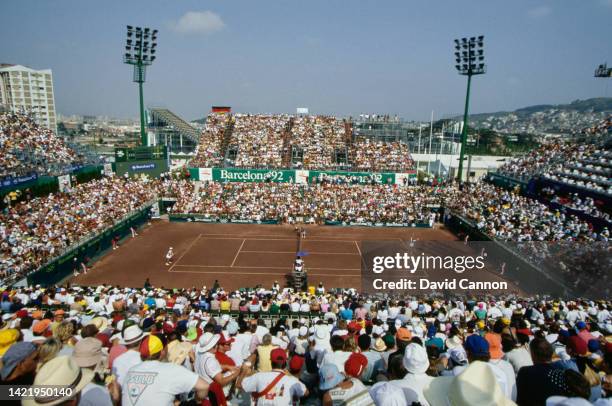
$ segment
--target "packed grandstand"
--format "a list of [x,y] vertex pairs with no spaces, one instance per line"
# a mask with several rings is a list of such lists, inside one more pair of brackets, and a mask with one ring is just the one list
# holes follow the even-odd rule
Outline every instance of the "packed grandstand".
[[[0,220],[0,263],[2,324],[0,330],[0,379],[3,385],[67,385],[80,394],[80,404],[104,405],[181,404],[334,405],[502,405],[607,404],[612,391],[612,333],[609,242],[612,165],[608,122],[601,128],[587,130],[588,139],[578,142],[555,140],[510,161],[488,177],[464,186],[451,182],[393,182],[321,176],[308,182],[258,182],[194,181],[185,168],[158,178],[117,176],[101,170],[92,178],[46,194],[27,190],[4,192]],[[169,215],[195,215],[214,221],[233,220],[287,224],[381,224],[434,227],[458,217],[474,234],[501,244],[536,242],[568,248],[561,253],[518,246],[518,255],[535,266],[555,255],[564,265],[557,272],[572,277],[584,293],[586,285],[600,285],[600,297],[548,297],[428,295],[371,296],[348,286],[327,287],[321,284],[299,290],[276,283],[272,286],[247,286],[235,291],[225,290],[223,279],[209,287],[152,286],[148,280],[141,286],[117,286],[112,282],[95,286],[75,286],[65,282],[54,286],[27,285],[32,275],[86,241],[113,229],[120,220],[163,200]],[[208,117],[191,167],[215,167],[414,172],[414,164],[407,144],[352,137],[351,121],[337,117],[211,113]],[[27,116],[5,112],[0,117],[0,177],[12,177],[34,172],[44,174],[52,165],[81,164],[86,161],[54,134],[37,126]],[[69,395],[56,394],[33,399],[30,404],[61,404]],[[580,258],[592,256],[597,268],[581,274]],[[604,244],[604,256],[588,250],[595,244]],[[162,377],[150,391],[141,390],[157,376]]]

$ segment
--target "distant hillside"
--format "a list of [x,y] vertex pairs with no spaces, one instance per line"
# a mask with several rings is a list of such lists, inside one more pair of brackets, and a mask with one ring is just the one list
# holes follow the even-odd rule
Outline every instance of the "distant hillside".
[[612,98],[593,98],[585,100],[576,100],[568,104],[550,105],[537,105],[521,108],[511,112],[499,112],[476,114],[470,116],[470,125],[477,128],[485,128],[504,133],[571,133],[578,132],[585,128],[597,125],[608,117],[612,115]]
[[590,98],[592,99],[580,100],[575,100],[568,104],[551,105],[549,104],[535,105],[521,108],[511,112],[507,111],[503,111],[470,115],[470,118],[478,119],[482,117],[499,116],[513,113],[520,116],[549,111],[549,110],[570,111],[574,111],[582,113],[590,112],[593,113],[600,113],[605,112],[612,113],[612,98]]

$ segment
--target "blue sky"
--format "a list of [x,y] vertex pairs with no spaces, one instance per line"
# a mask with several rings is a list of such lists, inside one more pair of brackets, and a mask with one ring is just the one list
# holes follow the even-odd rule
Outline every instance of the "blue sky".
[[148,70],[145,97],[146,105],[167,107],[190,120],[205,115],[213,104],[231,105],[238,112],[293,112],[302,105],[317,113],[352,115],[366,112],[396,114],[409,119],[428,119],[432,109],[437,116],[463,112],[466,79],[454,71],[453,38],[484,34],[488,74],[473,78],[472,112],[510,110],[532,104],[555,103],[606,95],[606,82],[592,77],[597,64],[612,60],[612,0],[532,0],[346,1],[320,0],[298,1],[145,1],[22,0],[1,2],[0,10],[0,61],[53,69],[57,111],[63,114],[95,114],[122,117],[138,117],[138,88],[131,80],[131,67],[122,63],[126,24],[159,28],[158,61]]

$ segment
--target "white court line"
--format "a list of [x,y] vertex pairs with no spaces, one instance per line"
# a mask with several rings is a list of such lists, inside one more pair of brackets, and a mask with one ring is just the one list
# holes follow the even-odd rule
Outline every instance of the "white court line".
[[[233,237],[229,234],[201,234],[202,238],[217,239],[245,239],[253,241],[265,241],[269,240],[276,241],[295,241],[295,238],[287,237],[289,238],[258,238],[261,237],[283,237],[276,235],[248,235]],[[350,240],[335,238],[309,238],[304,242],[331,242],[331,241],[352,243],[356,240]],[[398,238],[394,238],[392,239],[378,239],[376,240],[387,241],[402,240]]]
[[[362,274],[345,274],[347,273],[339,274],[331,274],[327,273],[323,274],[309,273],[309,275],[314,276],[322,277],[327,276],[344,277],[349,276],[354,277],[358,277]],[[262,272],[232,272],[232,275],[271,275],[278,276],[278,273]],[[218,272],[208,271],[172,271],[172,273],[184,273],[205,274],[218,274]]]
[[[303,251],[307,251],[309,255],[314,255],[312,254],[321,255],[359,255],[358,253],[350,252],[352,253],[344,252],[316,252],[305,250]],[[296,252],[294,251],[265,251],[257,250],[255,251],[245,250],[240,251],[243,253],[257,253],[286,254],[294,254],[295,256]]]
[[[282,235],[276,234],[257,234],[253,235],[240,235],[241,238],[251,239],[251,237],[255,238],[262,237],[282,237]],[[337,240],[351,242],[354,240],[345,240],[346,237],[332,237],[320,236],[322,237],[313,236],[314,239],[323,241],[332,240]],[[205,233],[207,234],[200,234],[205,237],[208,236],[231,236],[236,234],[226,233],[227,234],[218,233]],[[295,240],[295,236],[287,236],[287,239]],[[376,239],[379,240],[394,240],[400,238],[392,238],[390,239]],[[309,237],[307,241],[312,241]]]
[[[282,267],[262,266],[235,266],[231,269],[280,269],[284,270],[291,271],[291,266]],[[230,266],[222,265],[187,265],[179,264],[175,267],[182,267],[205,268],[230,268]],[[308,270],[348,270],[360,270],[360,268],[315,268],[309,267]],[[172,272],[177,272],[176,270]],[[229,273],[232,274],[233,272]]]
[[241,251],[241,250],[245,243],[246,239],[243,239],[242,243],[237,252],[230,266],[231,267],[233,267],[235,262]]
[[362,256],[362,253],[359,247],[359,245],[357,241],[355,240],[354,242],[357,248],[358,252],[359,255]]
[[[251,241],[293,241],[291,242],[297,241],[293,238],[256,238],[248,236],[238,237],[211,237],[207,235],[203,235],[202,238],[206,239],[217,240],[223,240],[227,239],[232,240],[240,240],[245,239]],[[350,240],[328,239],[309,239],[304,241],[305,243],[312,242],[341,242],[352,243],[356,240]]]
[[190,250],[197,241],[200,238],[201,234],[199,234],[178,259],[175,261],[174,262],[168,270],[169,273],[178,263]]
[[202,237],[202,238],[214,240],[240,240],[261,241],[295,241],[295,239],[275,238],[277,239],[269,238],[260,238],[240,237],[211,237],[206,236]]

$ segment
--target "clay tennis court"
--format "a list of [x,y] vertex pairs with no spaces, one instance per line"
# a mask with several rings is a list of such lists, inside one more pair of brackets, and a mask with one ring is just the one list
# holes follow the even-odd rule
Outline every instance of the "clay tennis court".
[[[323,226],[306,226],[307,237],[300,242],[293,227],[288,225],[258,225],[183,223],[158,220],[141,230],[136,238],[126,238],[117,250],[112,251],[96,262],[87,274],[72,278],[71,283],[83,285],[98,285],[103,283],[131,287],[142,287],[146,277],[156,287],[177,288],[212,286],[217,279],[225,289],[234,290],[243,287],[252,287],[259,284],[269,288],[276,279],[283,287],[292,269],[296,254],[299,250],[307,252],[304,261],[308,274],[309,285],[315,285],[322,281],[326,287],[361,288],[361,242],[368,240],[408,241],[412,239],[427,240],[456,240],[455,236],[445,229],[349,227]],[[174,247],[175,259],[171,266],[165,266],[165,254],[170,246]]]

